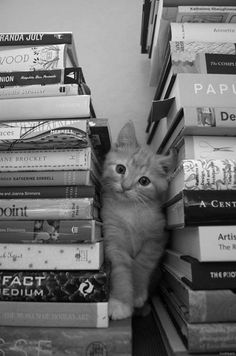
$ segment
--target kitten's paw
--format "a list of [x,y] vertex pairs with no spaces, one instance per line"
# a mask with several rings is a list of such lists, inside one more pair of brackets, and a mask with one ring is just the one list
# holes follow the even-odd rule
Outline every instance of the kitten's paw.
[[147,293],[144,294],[139,296],[135,298],[134,302],[134,306],[135,308],[139,308],[143,307],[147,299]]
[[110,298],[109,303],[109,315],[111,319],[115,320],[127,318],[131,316],[133,311],[130,305],[124,303],[116,299],[112,298]]

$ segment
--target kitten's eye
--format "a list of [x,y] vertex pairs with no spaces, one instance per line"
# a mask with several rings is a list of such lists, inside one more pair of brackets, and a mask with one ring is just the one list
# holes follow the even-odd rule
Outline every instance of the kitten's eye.
[[126,168],[124,165],[120,164],[119,163],[116,167],[116,172],[119,174],[123,174],[121,175],[125,174]]
[[139,179],[139,183],[144,186],[146,186],[150,184],[150,179],[148,177],[144,176],[143,176]]

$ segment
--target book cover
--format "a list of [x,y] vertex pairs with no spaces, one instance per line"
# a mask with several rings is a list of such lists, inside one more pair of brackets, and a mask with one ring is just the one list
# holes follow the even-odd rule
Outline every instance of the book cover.
[[227,225],[234,225],[235,221],[236,207],[236,190],[218,190],[214,191],[210,190],[184,190],[166,203],[165,204],[167,224],[167,228],[172,229],[188,226]]
[[22,171],[0,172],[0,185],[8,187],[13,185],[18,186],[39,186],[46,185],[44,186],[71,185],[86,185],[99,184],[99,180],[95,177],[93,172],[90,170],[67,170],[63,170],[29,171]]
[[227,23],[236,22],[236,6],[178,6],[177,11],[176,22],[180,22],[207,23],[220,23],[222,22]]
[[109,323],[108,310],[108,302],[82,303],[70,303],[58,302],[54,303],[48,302],[34,302],[34,303],[14,301],[8,302],[1,301],[0,306],[0,325],[5,326],[21,326],[42,327],[46,328],[51,327],[71,327],[104,328],[108,327]]
[[39,45],[62,44],[72,44],[73,40],[73,33],[68,31],[66,32],[24,32],[4,33],[0,33],[0,46],[16,46],[21,45],[19,46],[34,45]]
[[184,159],[175,170],[174,172],[169,175],[168,180],[169,184],[167,193],[165,198],[168,200],[172,198],[182,190],[236,190],[236,160],[226,159]]
[[221,225],[217,226],[208,226],[186,227],[182,229],[178,229],[171,231],[170,235],[169,244],[170,248],[187,255],[197,258],[200,262],[217,261],[235,261],[236,245],[236,225]]
[[18,243],[0,243],[0,262],[1,270],[77,270],[96,270],[100,269],[104,261],[103,240],[95,243],[55,244],[40,244],[24,243],[26,244]]
[[175,275],[166,269],[164,271],[162,276],[161,285],[164,289],[164,293],[169,293],[175,298],[184,314],[187,321],[191,323],[201,323],[224,322],[236,322],[236,304],[235,302],[236,296],[233,290],[228,289],[218,290],[193,290],[188,285]]
[[84,303],[107,302],[109,295],[109,270],[108,266],[104,265],[99,270],[79,271],[81,270],[69,271],[60,271],[56,270],[52,271],[16,271],[12,270],[8,271],[0,271],[0,292],[0,302],[7,302],[17,301],[22,302],[69,303]]
[[192,41],[215,42],[229,42],[236,43],[236,23],[201,23],[195,22],[197,23],[185,22],[180,23],[174,22],[170,22],[171,34],[171,41]]
[[0,220],[25,220],[60,219],[64,220],[69,219],[98,219],[100,214],[99,213],[99,209],[98,202],[93,198],[72,198],[66,199],[62,198],[46,199],[48,198],[40,199],[28,199],[1,199],[0,204]]
[[179,307],[175,299],[171,295],[167,294],[163,300],[169,312],[176,324],[176,326],[187,348],[190,353],[199,353],[206,352],[204,353],[219,352],[225,353],[232,351],[234,352],[236,348],[235,334],[236,328],[236,322],[231,322],[197,323],[189,323],[186,319],[182,311]]
[[79,119],[73,118],[71,119],[52,120],[48,119],[43,120],[13,121],[0,121],[0,150],[16,149],[36,149],[73,148],[73,147],[82,148],[91,145],[89,137],[89,128],[88,119]]
[[193,290],[211,290],[234,289],[235,287],[236,274],[235,271],[236,265],[236,261],[214,262],[200,262],[196,259],[190,256],[185,255],[173,250],[167,249],[164,256],[163,263],[163,268],[166,269],[189,285]]
[[79,327],[75,328],[67,327],[52,327],[48,328],[42,327],[31,327],[23,326],[19,328],[18,326],[0,326],[1,341],[1,345],[0,349],[3,354],[12,354],[12,350],[18,354],[27,353],[27,355],[49,356],[56,355],[64,356],[73,355],[87,356],[92,355],[130,356],[132,353],[132,323],[131,318],[109,322],[109,327],[105,328],[87,328]]
[[25,98],[21,98],[11,99],[11,105],[9,105],[9,99],[4,99],[0,100],[1,109],[0,116],[0,121],[6,121],[11,120],[15,121],[20,120],[24,121],[27,120],[54,119],[77,118],[83,118],[90,117],[90,95],[75,95],[77,96],[53,97],[43,97]]
[[0,243],[5,243],[74,243],[86,241],[87,242],[97,242],[103,239],[102,224],[100,221],[92,220],[54,220],[56,219],[48,220],[44,219],[44,220],[5,220],[0,221]]
[[88,148],[76,149],[38,150],[27,150],[1,151],[0,164],[0,172],[21,171],[27,171],[36,170],[34,171],[63,170],[73,169],[84,170],[91,169],[93,161],[91,157],[92,155],[92,151],[91,147],[86,147]]

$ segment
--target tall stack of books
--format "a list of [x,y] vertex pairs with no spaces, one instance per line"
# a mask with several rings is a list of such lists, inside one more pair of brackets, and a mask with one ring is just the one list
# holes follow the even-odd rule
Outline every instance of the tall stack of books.
[[109,325],[108,310],[109,284],[109,266],[105,261],[102,230],[102,222],[100,218],[100,177],[103,157],[110,147],[109,125],[106,119],[97,119],[92,105],[90,91],[85,81],[82,70],[78,63],[72,32],[44,32],[40,33],[0,33],[0,241],[0,333],[2,342],[1,349],[7,352],[15,347],[16,352],[35,353],[47,355],[55,354],[66,355],[70,354],[91,355],[95,352],[121,355],[128,354],[131,348],[131,327],[128,321]]
[[236,226],[235,222],[236,210],[236,128],[235,124],[236,112],[235,106],[236,90],[236,57],[235,53],[236,33],[236,8],[224,6],[178,6],[176,10],[176,20],[169,23],[170,35],[168,65],[163,69],[164,73],[157,89],[159,100],[154,100],[148,122],[148,143],[155,152],[165,154],[172,150],[176,153],[175,167],[169,178],[169,187],[164,205],[170,237],[162,265],[163,277],[160,284],[159,295],[153,298],[154,313],[169,355],[184,355],[195,354],[204,355],[235,354],[236,346],[235,336],[236,326],[235,290],[236,272]]

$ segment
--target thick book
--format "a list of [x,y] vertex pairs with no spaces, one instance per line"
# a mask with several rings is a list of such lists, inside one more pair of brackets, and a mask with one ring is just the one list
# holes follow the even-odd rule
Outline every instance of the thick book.
[[201,73],[212,74],[236,74],[236,55],[232,54],[207,53],[199,53],[196,57],[195,65],[197,72]]
[[170,200],[165,203],[166,219],[167,228],[172,229],[184,227],[194,226],[235,225],[236,203],[236,190],[222,190],[183,190]]
[[108,302],[82,303],[72,303],[58,302],[54,303],[48,302],[34,302],[34,303],[15,301],[1,301],[0,306],[0,326],[21,326],[42,327],[46,328],[51,327],[71,327],[104,328],[108,327],[109,323],[108,310]]
[[77,118],[71,119],[63,119],[57,120],[53,119],[18,121],[20,120],[12,121],[0,121],[0,150],[15,149],[13,150],[22,149],[34,149],[75,148],[82,148],[91,145],[91,141],[89,137],[89,120],[84,118],[77,119]]
[[72,67],[75,60],[71,61],[67,51],[67,44],[50,44],[52,45],[30,46],[0,46],[0,71],[3,72],[26,71],[44,70],[59,69],[63,69],[66,67]]
[[233,290],[228,289],[220,290],[193,290],[188,285],[175,275],[166,269],[163,272],[160,284],[163,291],[172,295],[178,303],[188,322],[193,323],[201,323],[224,322],[236,322],[236,296]]
[[226,159],[184,159],[175,170],[175,171],[168,176],[168,190],[166,194],[166,199],[168,200],[172,198],[182,190],[236,190],[236,160]]
[[183,22],[181,23],[173,22],[170,24],[171,30],[171,41],[187,41],[220,42],[229,42],[236,43],[236,23],[199,23]]
[[235,287],[236,275],[235,271],[236,267],[236,261],[214,262],[200,262],[196,259],[190,256],[182,254],[174,250],[166,249],[163,261],[163,268],[171,272],[190,286],[193,290],[199,290],[234,289]]
[[43,327],[11,326],[0,326],[1,342],[1,346],[0,350],[6,354],[12,354],[12,350],[15,350],[17,354],[27,353],[27,355],[49,356],[56,355],[61,356],[76,355],[85,356],[94,355],[128,356],[132,355],[132,318],[115,321],[110,321],[108,328],[59,327],[53,327],[47,328]]
[[184,6],[178,6],[177,11],[176,22],[182,22],[205,23],[203,22],[210,23],[220,23],[222,22],[227,23],[236,22],[236,6],[193,6]]
[[2,270],[78,270],[99,270],[104,262],[104,248],[103,241],[98,241],[100,242],[93,243],[57,244],[40,244],[24,243],[26,244],[18,243],[0,243],[0,262]]
[[78,270],[66,271],[57,270],[51,271],[46,270],[42,271],[37,270],[35,271],[20,270],[0,271],[1,286],[0,287],[0,302],[11,302],[16,301],[21,302],[70,303],[84,303],[107,302],[109,295],[109,267],[104,264],[99,270],[94,270],[82,271]]
[[13,185],[16,186],[43,186],[80,185],[87,185],[98,184],[99,186],[99,181],[91,170],[72,170],[59,170],[33,171],[22,171],[0,172],[0,185],[8,187]]
[[163,300],[171,316],[176,324],[176,327],[179,332],[187,348],[190,353],[207,353],[222,352],[223,354],[229,352],[235,352],[236,346],[235,331],[236,333],[236,322],[222,322],[200,323],[191,323],[187,321],[185,316],[177,302],[175,298],[171,298],[174,296],[167,293],[164,297]]
[[0,172],[23,171],[44,171],[53,170],[57,171],[78,170],[86,170],[95,168],[94,162],[95,158],[93,153],[91,147],[88,147],[80,149],[61,149],[53,150],[54,149],[47,150],[27,150],[1,151],[0,164]]
[[24,121],[29,120],[51,119],[74,118],[83,118],[90,117],[90,95],[75,95],[77,96],[51,97],[45,97],[23,98],[12,98],[9,106],[9,99],[4,99],[0,100],[0,105],[1,109],[0,116],[0,121],[4,121],[13,120],[13,121],[20,120]]
[[72,243],[76,243],[85,241],[88,242],[97,242],[103,239],[102,222],[95,220],[63,220],[53,219],[49,220],[45,219],[43,220],[4,220],[0,221],[0,243]]
[[186,227],[182,229],[178,229],[171,231],[170,235],[169,244],[170,248],[179,252],[183,254],[189,255],[197,259],[201,262],[218,261],[235,261],[236,245],[236,225],[221,225],[217,226],[208,226]]
[[0,204],[0,220],[42,220],[46,219],[51,220],[53,219],[62,220],[92,219],[97,219],[100,217],[99,208],[99,202],[94,198],[67,198],[69,199],[62,198],[46,199],[48,198],[40,199],[28,199],[1,199]]

